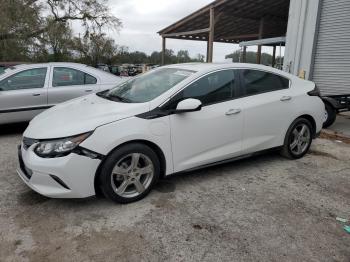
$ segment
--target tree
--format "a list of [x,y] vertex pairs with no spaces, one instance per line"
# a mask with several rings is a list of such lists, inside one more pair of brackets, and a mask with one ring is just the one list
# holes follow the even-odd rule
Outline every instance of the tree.
[[[95,34],[99,34],[103,28],[118,30],[121,26],[121,21],[110,13],[107,0],[13,0],[2,0],[0,11],[0,59],[18,60],[24,58],[29,59],[36,56],[30,53],[34,50],[41,50],[42,46],[46,44],[44,38],[53,31],[64,29],[69,21],[75,21],[80,23],[84,29],[84,35]],[[52,37],[48,40],[52,43]]]
[[194,60],[196,62],[205,62],[205,56],[202,54],[197,54],[194,59],[191,60]]
[[[249,63],[256,63],[257,61],[257,52],[248,51],[246,54],[246,62]],[[242,57],[242,54],[240,50],[238,50],[233,53],[225,56],[226,59],[231,58],[233,62],[238,62],[240,61],[240,57]],[[261,62],[262,64],[267,65],[271,65],[272,63],[272,55],[266,53],[262,53]]]
[[77,53],[79,57],[79,62],[92,65],[96,65],[102,63],[112,64],[114,59],[117,54],[117,47],[114,40],[107,37],[104,33],[100,33],[96,34],[92,33],[93,34],[85,35],[82,39],[77,37],[73,41],[73,48]]
[[46,20],[47,25],[47,29],[43,36],[42,41],[44,45],[48,47],[50,53],[52,51],[52,59],[48,59],[51,61],[65,61],[69,60],[71,55],[70,50],[72,46],[72,31],[67,22],[56,22],[51,17]]
[[179,52],[178,50],[177,57],[177,63],[185,63],[191,61],[191,59],[189,55],[189,52],[186,50],[180,50]]

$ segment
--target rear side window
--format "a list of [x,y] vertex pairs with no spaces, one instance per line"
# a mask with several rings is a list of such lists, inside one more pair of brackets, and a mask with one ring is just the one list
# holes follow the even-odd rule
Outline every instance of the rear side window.
[[47,71],[47,68],[34,68],[36,69],[31,69],[23,71],[20,72],[8,77],[0,82],[0,90],[3,91],[7,91],[25,89],[43,88],[45,84],[46,75]]
[[289,88],[289,80],[281,76],[272,73],[256,70],[242,70],[241,72],[243,87],[243,93],[246,95],[254,95],[274,91],[281,90]]
[[56,67],[55,67],[53,71],[53,84],[52,82],[53,87],[68,86],[81,85],[96,84],[98,80],[94,77],[88,74],[78,70],[70,68]]
[[203,106],[218,103],[232,99],[233,95],[235,76],[233,70],[222,71],[213,73],[203,77],[187,87],[173,98],[170,103],[166,107],[169,109],[175,109],[178,103],[183,100],[188,98],[192,98],[200,100],[202,102]]

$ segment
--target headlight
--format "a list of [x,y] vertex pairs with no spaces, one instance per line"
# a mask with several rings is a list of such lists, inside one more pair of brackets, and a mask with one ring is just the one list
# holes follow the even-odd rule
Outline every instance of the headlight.
[[52,158],[65,156],[71,153],[75,148],[92,134],[92,132],[88,132],[90,133],[87,133],[71,137],[54,140],[52,140],[40,141],[35,148],[34,151],[38,156],[45,158]]

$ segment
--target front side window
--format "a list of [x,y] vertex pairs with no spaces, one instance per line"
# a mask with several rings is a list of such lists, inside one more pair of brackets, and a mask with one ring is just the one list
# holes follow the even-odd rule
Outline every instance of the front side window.
[[254,95],[267,92],[280,90],[289,88],[289,80],[281,76],[267,72],[256,70],[242,70],[242,74],[244,87],[244,91],[245,95]]
[[134,103],[142,103],[150,101],[164,93],[172,88],[193,74],[195,71],[173,68],[162,68],[139,76],[126,82],[122,83],[116,87],[109,91],[105,93],[99,93],[99,96],[112,100]]
[[173,97],[173,98],[167,106],[166,105],[167,109],[175,109],[178,103],[183,100],[188,98],[192,98],[197,99],[201,101],[203,106],[218,103],[229,100],[233,98],[234,94],[235,75],[233,70],[222,71],[213,73],[203,77],[187,87],[182,91]]
[[55,67],[53,71],[53,87],[69,86],[80,85],[96,84],[98,80],[94,77],[88,74],[78,70],[70,68],[59,67]]
[[43,88],[45,84],[45,83],[47,68],[34,68],[36,69],[31,69],[23,71],[20,72],[8,77],[0,82],[0,91],[7,91],[25,89]]

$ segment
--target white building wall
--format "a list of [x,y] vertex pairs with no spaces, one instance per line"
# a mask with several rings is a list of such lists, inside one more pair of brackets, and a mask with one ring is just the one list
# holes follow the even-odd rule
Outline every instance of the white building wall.
[[314,52],[315,40],[317,36],[316,32],[317,28],[320,4],[321,0],[290,0],[289,18],[287,31],[285,55],[284,62],[284,70],[293,74],[298,75],[303,78],[309,79]]

